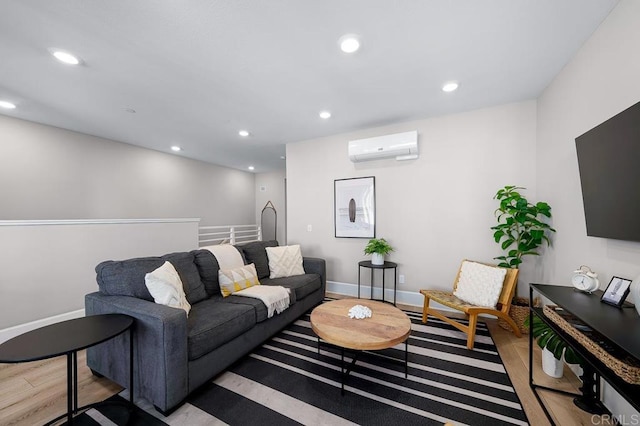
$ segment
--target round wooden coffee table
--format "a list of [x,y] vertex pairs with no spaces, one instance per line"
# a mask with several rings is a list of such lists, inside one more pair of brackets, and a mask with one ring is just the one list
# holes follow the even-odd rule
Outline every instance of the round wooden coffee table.
[[[411,322],[408,316],[396,307],[386,303],[362,299],[341,299],[321,304],[312,311],[310,319],[312,329],[318,337],[318,352],[320,352],[320,339],[330,344],[341,348],[342,364],[342,389],[344,393],[344,381],[355,364],[359,351],[370,351],[390,348],[405,341],[405,378],[408,373],[408,338],[411,332]],[[363,319],[355,319],[349,318],[348,313],[352,306],[361,305],[371,308],[372,317]],[[350,365],[345,372],[344,363],[344,349],[354,350],[355,354]]]

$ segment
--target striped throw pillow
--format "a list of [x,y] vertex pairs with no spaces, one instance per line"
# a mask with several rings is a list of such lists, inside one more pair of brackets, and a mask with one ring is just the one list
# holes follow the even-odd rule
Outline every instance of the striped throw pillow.
[[223,297],[229,296],[235,292],[260,284],[254,264],[251,264],[236,268],[224,270],[220,270],[218,274],[220,288]]

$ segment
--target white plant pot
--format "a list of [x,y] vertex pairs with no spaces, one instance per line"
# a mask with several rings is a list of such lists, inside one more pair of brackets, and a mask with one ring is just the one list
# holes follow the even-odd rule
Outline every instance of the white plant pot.
[[374,253],[372,255],[371,263],[374,265],[383,265],[384,263],[384,254]]
[[563,376],[563,371],[564,363],[562,360],[558,360],[554,357],[553,353],[546,348],[542,349],[542,367],[544,372],[548,375],[554,378],[559,378]]

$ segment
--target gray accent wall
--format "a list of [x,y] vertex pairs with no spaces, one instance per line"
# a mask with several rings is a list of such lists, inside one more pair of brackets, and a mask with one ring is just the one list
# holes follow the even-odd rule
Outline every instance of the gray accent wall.
[[[255,180],[253,174],[182,157],[178,154],[165,153],[0,115],[0,220],[138,218],[201,218],[201,225],[248,224],[255,223]],[[167,147],[176,141],[167,138]]]

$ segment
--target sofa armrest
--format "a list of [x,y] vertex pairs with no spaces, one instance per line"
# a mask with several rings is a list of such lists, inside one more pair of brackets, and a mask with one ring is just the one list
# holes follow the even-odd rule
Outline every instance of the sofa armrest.
[[326,260],[319,258],[307,257],[303,257],[303,267],[306,273],[310,273],[311,274],[315,273],[320,275],[321,279],[322,289],[323,294],[326,293]]
[[[169,307],[133,297],[105,295],[97,292],[85,295],[85,307],[86,315],[113,313],[125,314],[135,318],[133,331],[134,339],[134,394],[145,398],[164,411],[168,411],[182,401],[188,395],[188,360],[187,337],[187,318],[184,310]],[[118,337],[110,340],[87,350],[87,364],[93,370],[111,379],[125,387],[129,386],[129,355],[128,332]]]

